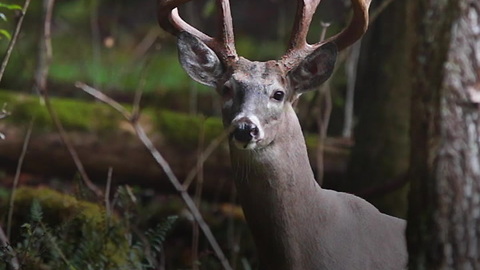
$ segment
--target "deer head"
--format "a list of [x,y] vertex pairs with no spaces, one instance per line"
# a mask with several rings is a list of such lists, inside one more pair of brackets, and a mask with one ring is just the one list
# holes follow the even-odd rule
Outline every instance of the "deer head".
[[337,52],[359,39],[367,28],[369,0],[352,0],[354,15],[348,27],[338,34],[324,41],[308,45],[305,39],[312,16],[320,0],[298,0],[297,13],[287,52],[278,60],[263,62],[250,61],[237,55],[234,44],[232,23],[228,0],[217,0],[220,30],[218,37],[210,37],[193,28],[179,17],[176,7],[189,0],[159,0],[158,16],[160,24],[164,29],[178,37],[179,58],[184,69],[196,81],[215,88],[222,99],[224,125],[231,131],[230,150],[235,182],[245,216],[256,244],[261,269],[289,270],[296,269],[312,270],[317,269],[405,269],[407,254],[404,232],[406,222],[382,214],[366,201],[352,195],[323,189],[316,183],[309,162],[304,139],[292,103],[303,93],[321,84],[331,75]]
[[189,0],[159,0],[158,11],[159,24],[167,31],[177,36],[180,63],[192,79],[198,82],[215,88],[222,99],[222,112],[224,125],[232,128],[232,143],[241,149],[259,149],[272,144],[281,130],[287,128],[284,122],[285,114],[292,112],[291,105],[301,94],[318,86],[330,77],[336,60],[337,50],[345,48],[361,37],[367,28],[369,0],[352,0],[354,15],[349,26],[337,35],[324,41],[313,44],[306,43],[307,32],[313,15],[320,0],[308,0],[298,1],[297,13],[287,52],[281,59],[264,62],[250,61],[237,55],[235,48],[231,14],[228,0],[217,0],[217,8],[220,12],[219,17],[220,34],[216,37],[211,37],[199,31],[181,19],[176,8]]

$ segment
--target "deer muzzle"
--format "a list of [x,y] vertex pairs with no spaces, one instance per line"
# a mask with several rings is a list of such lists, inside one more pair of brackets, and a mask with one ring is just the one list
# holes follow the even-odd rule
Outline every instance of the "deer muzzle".
[[255,117],[242,117],[234,120],[232,124],[232,128],[231,139],[238,148],[243,149],[251,149],[255,148],[256,144],[261,140],[263,136],[263,132],[261,130],[258,119]]

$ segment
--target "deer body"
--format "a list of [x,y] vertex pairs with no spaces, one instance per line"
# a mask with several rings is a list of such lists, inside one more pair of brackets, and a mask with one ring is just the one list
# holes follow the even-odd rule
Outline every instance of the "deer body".
[[233,44],[233,35],[228,0],[217,0],[223,18],[220,38],[211,38],[184,22],[172,8],[189,0],[159,0],[159,19],[161,27],[178,36],[179,61],[190,77],[203,84],[214,87],[222,98],[222,116],[225,127],[230,131],[230,153],[235,182],[245,216],[256,244],[262,270],[312,270],[316,269],[339,270],[393,270],[406,268],[407,254],[404,234],[405,221],[382,214],[374,206],[362,199],[349,194],[321,189],[315,180],[310,166],[305,143],[299,122],[292,105],[303,92],[316,88],[331,75],[336,59],[337,51],[358,39],[366,28],[369,0],[352,0],[355,15],[349,27],[328,41],[310,45],[305,42],[306,30],[319,0],[300,0],[289,49],[286,55],[279,61],[256,62],[237,56]]
[[404,240],[405,221],[382,214],[375,208],[364,200],[349,194],[322,189],[314,179],[307,155],[306,149],[297,119],[292,108],[288,115],[290,119],[286,130],[281,130],[282,138],[277,137],[277,142],[269,147],[254,153],[237,150],[235,146],[231,145],[231,156],[237,189],[246,218],[254,238],[262,265],[259,269],[305,269],[359,270],[372,269],[406,269],[406,248]]

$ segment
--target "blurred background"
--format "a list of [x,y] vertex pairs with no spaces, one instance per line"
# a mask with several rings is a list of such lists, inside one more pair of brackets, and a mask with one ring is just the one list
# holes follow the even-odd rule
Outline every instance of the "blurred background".
[[[36,246],[23,245],[25,262],[39,262],[43,269],[57,269],[51,260],[61,256],[48,248],[52,241],[20,226],[25,223],[55,237],[55,242],[65,253],[64,265],[88,261],[98,263],[94,269],[125,269],[118,266],[124,262],[126,269],[220,269],[207,241],[198,233],[198,228],[165,174],[138,139],[131,125],[117,112],[75,86],[79,81],[103,92],[129,109],[133,108],[135,93],[142,92],[140,122],[181,182],[196,172],[188,189],[234,267],[238,269],[255,269],[258,262],[233,188],[227,145],[221,142],[203,164],[197,162],[211,143],[216,144],[222,132],[219,98],[214,91],[192,81],[178,64],[175,38],[161,30],[157,24],[155,0],[97,0],[32,0],[25,16],[23,26],[0,84],[0,104],[9,115],[0,121],[0,131],[5,137],[0,143],[0,192],[2,227],[7,224],[9,194],[13,187],[18,189],[17,203],[10,226],[12,243],[35,239],[44,244]],[[363,39],[340,54],[333,77],[318,90],[302,96],[296,107],[306,138],[312,167],[323,187],[357,194],[374,203],[381,211],[401,217],[406,217],[406,173],[409,162],[410,89],[407,85],[406,10],[404,1],[376,0],[370,7],[371,24]],[[250,60],[279,59],[285,51],[295,13],[296,1],[278,0],[231,1],[237,52]],[[318,42],[324,30],[327,38],[339,32],[347,24],[351,14],[350,1],[323,0],[317,10],[308,35],[308,42]],[[215,35],[215,0],[197,0],[182,6],[180,13],[184,19],[210,35]],[[0,21],[0,28],[12,35],[21,15],[18,9],[0,8],[6,21]],[[107,194],[107,206],[92,192],[68,148],[74,149],[88,177],[98,189]],[[89,242],[77,248],[84,252],[82,259],[74,258],[75,249],[71,245],[81,231],[84,235],[80,239],[104,239],[98,243]],[[109,245],[121,246],[126,262],[120,260],[117,266],[108,265],[104,261],[113,261]],[[113,218],[111,223],[83,224],[106,216]],[[85,214],[82,204],[88,202],[100,208]],[[0,51],[6,51],[10,39],[6,36],[0,40]],[[63,195],[75,201],[66,213]],[[34,199],[42,193],[58,200],[49,204],[46,199]],[[24,2],[5,0],[1,3],[23,6]],[[97,249],[103,251],[104,260],[94,257]],[[136,262],[151,262],[150,266],[132,266]],[[112,244],[112,235],[124,240]],[[88,269],[79,263],[75,269]],[[158,240],[155,244],[145,238]],[[104,228],[112,228],[108,234]]]

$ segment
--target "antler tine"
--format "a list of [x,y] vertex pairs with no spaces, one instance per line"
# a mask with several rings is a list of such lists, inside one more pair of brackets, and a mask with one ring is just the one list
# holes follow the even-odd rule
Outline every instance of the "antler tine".
[[217,6],[219,10],[219,25],[221,25],[221,31],[222,43],[225,47],[226,56],[230,59],[237,60],[237,55],[234,42],[233,24],[232,19],[229,0],[217,0]]
[[311,21],[314,13],[315,13],[317,7],[321,0],[298,0],[297,9],[295,20],[290,39],[288,51],[301,49],[308,45],[306,39]]
[[177,7],[191,0],[158,0],[157,11],[157,18],[160,26],[166,31],[176,36],[179,32],[184,31],[188,32],[205,42],[209,42],[214,39],[206,35],[190,25],[181,18],[178,13]]
[[159,25],[166,31],[176,36],[183,31],[187,32],[197,37],[218,54],[222,60],[226,63],[232,60],[236,60],[237,56],[234,44],[234,40],[232,19],[230,11],[229,0],[217,0],[217,7],[219,10],[219,22],[220,30],[219,37],[213,38],[203,33],[183,20],[178,13],[177,7],[191,0],[158,0],[158,6],[157,13]]
[[366,32],[368,25],[368,10],[371,0],[352,0],[353,16],[348,26],[340,33],[326,40],[311,45],[306,42],[306,38],[313,15],[317,7],[321,0],[298,0],[297,12],[287,52],[282,58],[287,69],[291,69],[297,64],[299,60],[306,56],[310,52],[315,49],[328,42],[333,42],[336,44],[339,51],[344,49],[359,39]]
[[352,0],[353,16],[349,24],[343,31],[336,35],[330,38],[323,42],[319,42],[313,46],[320,46],[320,45],[330,41],[334,42],[336,44],[339,51],[344,49],[354,43],[361,38],[366,31],[368,27],[369,20],[369,16],[368,11],[371,0]]

